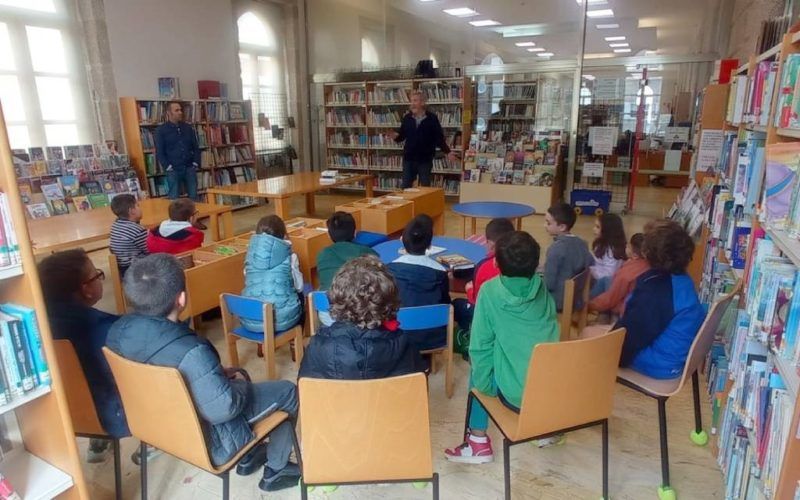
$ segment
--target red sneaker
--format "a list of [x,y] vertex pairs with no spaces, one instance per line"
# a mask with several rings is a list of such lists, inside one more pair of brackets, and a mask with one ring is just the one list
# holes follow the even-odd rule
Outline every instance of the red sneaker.
[[445,450],[445,455],[447,460],[458,463],[476,464],[489,463],[493,461],[493,452],[489,436],[483,437],[476,437],[468,434],[467,441],[455,448]]

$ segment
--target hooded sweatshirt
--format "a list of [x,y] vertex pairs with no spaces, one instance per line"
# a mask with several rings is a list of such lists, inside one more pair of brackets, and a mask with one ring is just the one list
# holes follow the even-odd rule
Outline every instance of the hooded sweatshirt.
[[319,282],[319,290],[325,291],[329,289],[336,273],[347,262],[363,255],[372,255],[377,256],[377,252],[366,246],[346,241],[342,241],[325,248],[317,255],[317,267]]
[[532,279],[501,276],[485,283],[478,298],[472,325],[469,351],[472,367],[472,382],[474,387],[487,395],[496,396],[499,391],[508,402],[517,407],[521,406],[522,395],[533,350],[538,343],[555,342],[559,340],[559,331],[554,300],[547,290],[540,276],[535,275]]
[[204,233],[192,226],[191,222],[185,221],[174,221],[169,219],[164,221],[157,227],[148,232],[147,239],[147,248],[150,253],[164,253],[177,254],[192,250],[201,246],[204,239]]

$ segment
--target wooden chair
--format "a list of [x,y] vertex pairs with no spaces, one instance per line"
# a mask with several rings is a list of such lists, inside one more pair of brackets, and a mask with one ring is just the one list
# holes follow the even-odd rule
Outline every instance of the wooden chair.
[[74,347],[70,341],[62,339],[53,341],[58,364],[61,371],[64,388],[75,435],[79,437],[108,440],[112,442],[114,458],[115,492],[115,499],[122,500],[120,440],[107,434],[99,420],[86,377],[75,351]]
[[[287,413],[278,411],[259,421],[252,428],[255,437],[226,463],[218,466],[212,464],[205,436],[191,396],[179,371],[175,368],[155,366],[127,360],[104,346],[103,350],[117,384],[132,435],[141,440],[141,457],[147,456],[147,445],[152,446],[219,477],[223,480],[223,500],[229,500],[229,472],[250,449],[261,441],[274,429],[289,418]],[[147,460],[140,460],[142,500],[147,498]],[[300,452],[296,435],[293,430],[295,453],[299,458]]]
[[662,484],[657,491],[660,499],[667,500],[676,498],[676,493],[670,486],[666,412],[666,401],[681,390],[690,377],[692,381],[695,419],[695,428],[689,437],[696,445],[703,446],[708,442],[708,436],[702,426],[698,372],[712,345],[722,319],[741,285],[741,280],[731,293],[713,303],[706,318],[690,348],[681,377],[666,380],[654,379],[628,368],[620,368],[616,379],[619,383],[657,400],[658,408],[662,477]]
[[417,482],[433,482],[433,499],[439,499],[438,474],[433,471],[426,376],[420,373],[390,378],[353,381],[300,378],[299,383],[300,426],[303,439],[303,458],[301,488],[301,498],[307,499],[307,486],[328,485]]
[[[274,321],[273,304],[232,294],[222,293],[220,297],[220,305],[224,335],[231,366],[239,368],[239,361],[237,343],[240,339],[258,343],[264,346],[264,358],[266,366],[267,380],[273,380],[277,378],[275,362],[275,354],[276,350],[294,340],[295,361],[298,366],[302,360],[304,350],[303,337],[303,325],[299,324],[283,332],[276,332]],[[240,324],[240,318],[263,322],[263,330],[259,332],[249,330]]]
[[[563,341],[572,339],[572,325],[577,326],[577,331],[581,332],[587,323],[591,276],[589,267],[571,278],[565,281],[564,288],[564,297],[562,311],[559,318],[560,326],[560,340]],[[577,314],[577,323],[574,319]]]
[[117,258],[114,254],[109,253],[108,257],[109,271],[109,278],[113,287],[116,306],[117,314],[123,315],[128,311],[122,284],[122,278],[119,270]]
[[443,346],[419,352],[424,355],[431,354],[431,372],[436,373],[437,369],[435,356],[444,356],[445,374],[445,393],[448,398],[452,397],[454,390],[453,346],[454,328],[453,307],[448,304],[400,308],[397,318],[400,324],[400,329],[406,332],[446,327],[446,341]]
[[503,404],[499,398],[485,395],[474,389],[469,393],[464,433],[466,439],[468,422],[472,404],[481,404],[504,436],[503,443],[505,499],[511,500],[510,446],[588,427],[598,425],[602,426],[602,478],[603,498],[608,498],[608,419],[612,412],[615,381],[625,330],[619,329],[605,335],[589,339],[564,342],[538,344],[534,349],[527,375],[520,412],[516,413]]

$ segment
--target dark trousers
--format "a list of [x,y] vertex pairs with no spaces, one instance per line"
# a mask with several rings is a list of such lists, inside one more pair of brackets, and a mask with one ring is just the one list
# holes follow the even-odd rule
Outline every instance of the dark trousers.
[[403,169],[402,188],[404,189],[411,188],[415,179],[419,177],[418,186],[430,187],[431,183],[432,160],[424,161],[403,160]]
[[459,298],[452,301],[454,312],[454,318],[460,328],[464,330],[468,330],[470,329],[474,313],[474,306],[466,299]]

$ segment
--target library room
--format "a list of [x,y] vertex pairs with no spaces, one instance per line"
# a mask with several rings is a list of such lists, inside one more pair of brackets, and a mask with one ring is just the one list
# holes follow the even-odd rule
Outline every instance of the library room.
[[243,499],[517,499],[800,500],[800,93],[800,0],[0,0],[0,500]]

